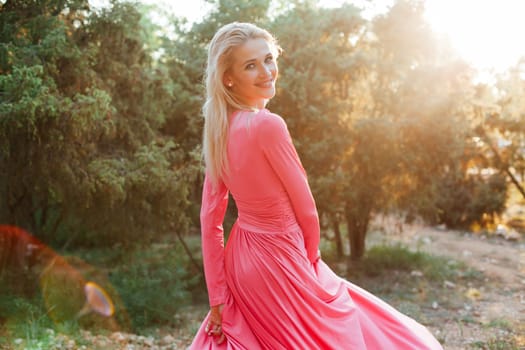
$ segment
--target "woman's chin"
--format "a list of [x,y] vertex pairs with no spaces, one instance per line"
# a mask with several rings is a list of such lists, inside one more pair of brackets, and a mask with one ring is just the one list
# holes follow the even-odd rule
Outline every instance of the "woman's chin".
[[273,98],[275,95],[275,87],[272,87],[267,89],[264,94],[262,94],[266,100]]

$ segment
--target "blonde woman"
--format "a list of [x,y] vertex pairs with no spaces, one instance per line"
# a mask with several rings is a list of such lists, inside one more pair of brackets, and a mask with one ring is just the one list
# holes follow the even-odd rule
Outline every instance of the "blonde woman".
[[[265,108],[267,103],[275,94],[275,85],[278,74],[277,59],[281,51],[275,39],[267,31],[248,23],[231,23],[219,29],[209,46],[206,76],[207,99],[203,109],[205,118],[204,147],[206,170],[201,211],[202,248],[205,272],[211,309],[189,349],[374,349],[403,350],[442,349],[440,345],[424,327],[369,293],[334,274],[319,256],[320,231],[317,210],[306,176],[283,119]],[[222,224],[230,192],[236,202],[238,215],[225,248]]]

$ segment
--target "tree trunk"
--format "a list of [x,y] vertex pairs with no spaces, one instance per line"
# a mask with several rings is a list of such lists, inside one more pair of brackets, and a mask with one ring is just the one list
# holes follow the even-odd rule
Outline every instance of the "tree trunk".
[[349,239],[350,249],[350,260],[359,260],[363,257],[365,250],[365,237],[366,233],[362,224],[361,220],[351,216],[347,216],[347,231]]
[[347,230],[350,246],[350,259],[356,261],[354,260],[359,260],[364,256],[365,250],[365,241],[369,223],[370,219],[371,209],[363,207],[357,213],[347,210],[345,215],[346,219],[347,226]]
[[337,214],[331,214],[331,219],[333,227],[335,244],[336,244],[336,255],[338,259],[341,259],[344,255],[342,239],[340,228],[340,224],[338,219]]
[[201,274],[203,274],[203,266],[202,266],[197,262],[192,253],[191,250],[186,243],[180,232],[176,229],[175,230],[176,236],[177,236],[185,251],[191,263],[194,267],[196,271],[194,272]]
[[525,190],[523,186],[522,187],[518,180],[514,175],[509,168],[510,167],[505,167],[505,171],[506,173],[510,178],[512,182],[516,187],[523,197],[525,200]]

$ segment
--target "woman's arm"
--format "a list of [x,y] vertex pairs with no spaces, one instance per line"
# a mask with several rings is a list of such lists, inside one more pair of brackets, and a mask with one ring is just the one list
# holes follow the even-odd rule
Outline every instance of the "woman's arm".
[[313,196],[308,183],[306,173],[301,163],[284,120],[280,116],[273,114],[266,114],[261,122],[258,132],[258,141],[267,159],[283,184],[288,194],[293,207],[296,218],[304,234],[305,246],[310,262],[315,263],[319,258],[320,228],[318,214]]
[[221,180],[215,187],[206,175],[204,182],[200,215],[203,262],[210,306],[216,306],[224,303],[226,297],[227,287],[224,269],[224,239],[223,220],[227,208],[228,202],[229,191]]

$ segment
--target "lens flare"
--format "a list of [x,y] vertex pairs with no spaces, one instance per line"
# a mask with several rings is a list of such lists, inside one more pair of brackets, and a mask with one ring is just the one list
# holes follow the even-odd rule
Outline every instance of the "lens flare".
[[[101,270],[93,267],[77,257],[72,256],[66,257],[61,256],[31,235],[18,227],[6,225],[0,225],[0,275],[2,286],[5,282],[10,290],[25,296],[33,295],[37,292],[41,293],[48,316],[56,323],[60,323],[76,319],[82,326],[93,326],[114,330],[128,329],[130,325],[129,318],[117,293]],[[89,314],[93,315],[84,318]]]
[[85,303],[83,307],[76,316],[77,319],[91,312],[95,312],[103,316],[108,317],[112,316],[114,313],[114,307],[113,303],[111,299],[104,289],[94,282],[90,282],[92,281],[86,283],[84,287],[84,291],[86,298]]

